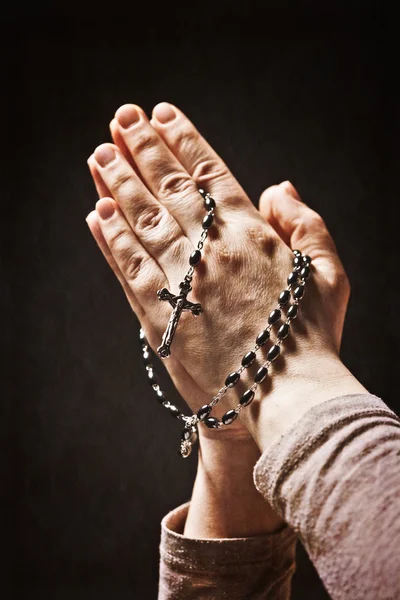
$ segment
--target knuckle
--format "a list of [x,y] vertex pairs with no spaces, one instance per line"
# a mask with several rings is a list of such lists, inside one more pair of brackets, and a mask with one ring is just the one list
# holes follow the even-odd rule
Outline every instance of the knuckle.
[[108,240],[110,247],[117,259],[126,280],[130,283],[135,280],[136,280],[142,268],[145,258],[142,254],[136,252],[132,246],[131,240],[129,235],[125,230],[120,230],[111,237]]
[[232,240],[224,240],[223,238],[219,238],[213,241],[213,246],[218,257],[218,261],[225,271],[234,272],[239,272],[243,265],[245,256],[242,248],[232,244]]
[[186,177],[184,173],[176,172],[166,174],[162,177],[159,182],[158,193],[160,199],[164,199],[177,196],[180,196],[189,192],[194,192],[194,184],[192,180],[187,173]]
[[310,209],[307,209],[293,219],[293,223],[295,226],[299,236],[304,237],[308,236],[312,232],[325,230],[326,226],[324,221],[322,217],[316,212]]
[[309,224],[314,226],[314,228],[325,228],[325,223],[321,215],[313,210],[309,210],[308,219]]
[[126,193],[130,193],[132,186],[132,177],[130,173],[118,171],[113,174],[112,185],[112,189],[116,191],[120,194]]
[[130,256],[126,255],[126,263],[124,269],[125,277],[128,283],[132,283],[132,282],[136,281],[143,268],[144,258],[143,256],[132,253],[131,252]]
[[278,242],[277,236],[272,235],[272,230],[262,223],[246,224],[244,230],[244,236],[246,241],[250,243],[253,247],[256,246],[266,255],[271,256],[275,253]]
[[146,152],[153,149],[157,145],[158,141],[157,135],[152,133],[148,131],[142,131],[138,132],[134,139],[132,151],[135,153],[139,153]]
[[123,229],[118,229],[111,233],[107,239],[107,242],[109,246],[114,252],[119,253],[122,249],[128,245],[129,241],[129,236],[127,231]]
[[229,172],[226,166],[222,162],[217,159],[211,158],[201,158],[195,163],[193,171],[193,176],[194,180],[200,183],[206,182],[212,179],[222,179],[227,176],[228,176]]
[[346,273],[341,265],[336,265],[331,269],[331,274],[328,281],[330,288],[336,292],[334,293],[341,293],[348,296],[350,293],[350,282]]
[[197,147],[199,135],[196,129],[188,123],[186,122],[178,127],[175,132],[175,137],[174,144],[177,148],[183,152],[188,152],[193,153],[193,149]]
[[159,206],[150,207],[142,211],[138,217],[137,222],[137,228],[140,232],[144,232],[152,230],[160,225],[166,218],[167,214],[165,210],[161,206],[157,207]]

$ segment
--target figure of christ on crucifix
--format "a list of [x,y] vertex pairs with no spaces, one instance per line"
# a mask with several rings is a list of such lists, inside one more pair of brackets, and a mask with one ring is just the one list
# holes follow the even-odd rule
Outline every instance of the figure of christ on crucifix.
[[187,300],[187,295],[192,289],[190,284],[188,281],[184,281],[179,284],[180,291],[180,295],[173,295],[167,288],[163,288],[157,291],[157,295],[160,301],[168,301],[173,310],[166,329],[162,338],[161,344],[157,350],[158,355],[163,359],[164,359],[171,355],[170,346],[171,346],[176,329],[183,311],[189,311],[196,316],[200,315],[202,312],[201,304],[197,303],[193,303]]

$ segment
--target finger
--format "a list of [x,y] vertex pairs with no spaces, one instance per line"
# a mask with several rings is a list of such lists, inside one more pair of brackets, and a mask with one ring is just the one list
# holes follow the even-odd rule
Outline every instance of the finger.
[[135,172],[141,181],[144,183],[142,176],[135,163],[129,150],[126,145],[124,140],[120,132],[118,122],[114,117],[109,125],[111,136],[116,146],[118,147],[122,154]]
[[138,301],[119,268],[104,238],[98,219],[97,211],[93,211],[86,217],[86,221],[91,232],[104,257],[119,281],[132,308],[140,320],[144,319],[145,311]]
[[140,180],[132,168],[116,146],[109,144],[103,144],[97,148],[94,154],[97,169],[105,184],[120,207],[128,222],[140,242],[147,251],[159,264],[165,273],[171,272],[171,268],[176,269],[177,264],[182,268],[193,249],[192,245],[184,235],[180,227],[164,205],[158,202]]
[[260,213],[271,225],[290,248],[301,250],[304,254],[308,254],[312,259],[327,258],[336,262],[339,261],[335,244],[321,216],[301,201],[297,192],[290,182],[284,182],[279,185],[272,186],[265,190],[261,196],[259,206]]
[[151,123],[198,186],[203,188],[210,192],[217,200],[235,208],[248,209],[251,203],[243,190],[223,161],[200,134],[188,118],[176,107],[164,102],[157,105],[154,109]]
[[160,202],[165,205],[171,214],[176,218],[187,237],[196,243],[199,233],[199,224],[204,213],[202,198],[194,181],[151,125],[147,117],[141,108],[130,103],[119,108],[115,114],[115,118],[118,125],[118,132],[128,149],[143,180],[149,189]]
[[158,289],[168,286],[169,283],[156,261],[148,254],[132,231],[117,204],[112,199],[104,198],[97,202],[96,209],[99,225],[105,241],[114,260],[122,275],[135,297],[146,313],[150,313],[149,306],[158,313],[165,313],[165,308],[157,300],[156,293]]
[[110,197],[111,194],[100,175],[98,171],[96,166],[96,162],[93,153],[89,158],[87,162],[88,166],[94,182],[99,198],[106,197]]

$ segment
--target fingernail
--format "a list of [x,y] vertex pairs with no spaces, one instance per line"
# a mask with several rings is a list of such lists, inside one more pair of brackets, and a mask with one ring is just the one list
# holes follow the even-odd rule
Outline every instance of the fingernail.
[[101,167],[105,167],[115,159],[116,155],[114,150],[111,146],[104,145],[96,149],[94,156],[97,162]]
[[159,104],[154,108],[153,113],[156,118],[160,123],[165,124],[171,121],[176,118],[176,114],[173,108],[167,103],[164,102]]
[[124,128],[128,128],[136,123],[140,120],[140,115],[138,111],[134,106],[130,105],[126,105],[118,109],[115,116],[120,125]]
[[102,220],[106,220],[108,219],[114,214],[115,210],[113,203],[109,200],[109,199],[105,198],[104,199],[100,199],[96,204],[96,208],[97,212]]
[[93,218],[95,218],[94,216],[96,215],[96,211],[91,211],[86,217],[85,219],[89,226],[90,220],[91,222]]

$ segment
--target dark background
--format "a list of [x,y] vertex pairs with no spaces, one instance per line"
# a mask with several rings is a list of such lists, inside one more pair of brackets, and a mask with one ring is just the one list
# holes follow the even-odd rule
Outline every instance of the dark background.
[[[221,3],[136,7],[128,17],[108,17],[117,7],[97,7],[90,17],[63,15],[15,14],[2,17],[1,58],[3,64],[3,131],[6,135],[2,165],[2,268],[7,269],[0,301],[13,309],[3,322],[5,409],[2,425],[4,448],[1,458],[2,536],[5,598],[22,591],[31,599],[156,599],[159,529],[162,515],[190,497],[196,458],[181,462],[176,453],[180,427],[154,403],[138,360],[137,325],[117,282],[96,247],[83,220],[97,199],[85,162],[95,146],[109,139],[108,124],[120,104],[133,101],[149,112],[155,104],[166,99],[180,106],[221,154],[255,203],[265,186],[290,178],[310,205],[323,215],[336,241],[353,287],[342,350],[343,360],[370,391],[383,397],[392,408],[399,411],[397,366],[399,354],[397,239],[397,138],[395,128],[399,100],[393,67],[397,32],[385,5],[302,2],[282,5],[245,3]],[[293,582],[293,599],[328,597],[302,548],[298,551],[298,569]]]

